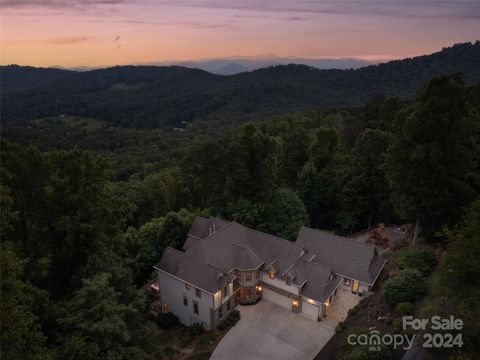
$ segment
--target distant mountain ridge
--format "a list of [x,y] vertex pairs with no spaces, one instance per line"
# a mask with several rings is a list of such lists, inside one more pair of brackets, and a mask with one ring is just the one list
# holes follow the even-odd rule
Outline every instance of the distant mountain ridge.
[[[96,118],[116,126],[146,128],[152,128],[169,126],[180,127],[199,119],[218,120],[235,123],[297,111],[314,110],[324,110],[341,107],[356,107],[379,95],[396,95],[404,98],[413,97],[433,76],[463,72],[467,83],[480,81],[480,41],[473,43],[458,44],[433,54],[350,70],[321,70],[305,65],[280,65],[228,76],[217,75],[201,70],[177,66],[160,67],[156,66],[121,66],[84,72],[62,72],[60,78],[35,86],[28,83],[29,76],[20,76],[23,72],[32,73],[32,69],[17,67],[1,67],[2,95],[2,120],[7,123],[20,123],[37,118],[65,114]],[[43,71],[50,76],[51,69],[36,69],[35,74],[35,84],[39,83],[37,71]]]
[[27,66],[9,65],[0,67],[0,86],[2,93],[9,92],[16,92],[40,86],[60,79],[72,74],[73,71],[64,69],[50,68],[39,68]]
[[258,70],[258,69],[280,65],[284,65],[293,64],[310,66],[320,69],[354,69],[370,65],[372,62],[354,58],[336,58],[314,59],[290,57],[280,57],[270,54],[269,55],[254,57],[233,57],[216,59],[193,61],[178,61],[156,62],[138,65],[175,66],[184,66],[190,68],[196,68],[220,75],[234,75],[242,72]]
[[[382,61],[368,61],[356,58],[321,58],[315,59],[291,57],[280,57],[273,54],[256,56],[236,56],[224,58],[218,58],[202,60],[180,61],[165,61],[131,64],[137,66],[183,66],[189,68],[205,70],[213,74],[222,75],[233,75],[243,72],[257,70],[262,68],[280,65],[294,64],[311,66],[320,69],[355,69],[373,64],[376,64]],[[108,68],[104,66],[96,67],[81,66],[65,68],[67,67],[53,66],[52,68],[77,71],[87,71]]]

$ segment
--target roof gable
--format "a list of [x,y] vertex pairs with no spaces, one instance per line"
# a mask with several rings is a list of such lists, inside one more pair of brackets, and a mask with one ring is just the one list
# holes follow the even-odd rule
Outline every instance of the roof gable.
[[189,231],[189,235],[197,238],[202,239],[230,224],[228,221],[214,217],[204,218],[206,217],[197,216],[194,221]]
[[326,232],[305,227],[301,228],[296,243],[245,227],[237,223],[214,218],[196,217],[183,248],[184,252],[167,247],[156,267],[207,291],[213,293],[222,288],[226,282],[233,280],[232,269],[253,270],[264,266],[265,271],[271,268],[283,276],[288,276],[292,284],[301,287],[301,294],[319,301],[324,301],[339,283],[341,278],[334,273],[372,284],[383,267],[385,260],[377,254],[375,246],[365,244]]
[[[327,265],[332,268],[335,273],[367,283],[372,283],[386,260],[377,255],[376,247],[372,245],[363,243],[355,240],[335,235],[329,232],[310,228],[303,226],[298,235],[296,242],[300,245],[304,246],[308,251],[315,254],[311,262]],[[371,267],[372,263],[377,265]]]

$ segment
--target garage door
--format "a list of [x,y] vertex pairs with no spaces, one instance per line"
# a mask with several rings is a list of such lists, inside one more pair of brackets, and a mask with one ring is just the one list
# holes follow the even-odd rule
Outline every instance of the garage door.
[[319,307],[315,305],[309,303],[305,301],[302,301],[302,314],[307,316],[313,319],[317,320],[319,313]]
[[283,307],[285,307],[289,309],[291,309],[292,305],[292,300],[289,298],[285,296],[279,294],[271,290],[264,288],[263,291],[263,299],[265,299]]

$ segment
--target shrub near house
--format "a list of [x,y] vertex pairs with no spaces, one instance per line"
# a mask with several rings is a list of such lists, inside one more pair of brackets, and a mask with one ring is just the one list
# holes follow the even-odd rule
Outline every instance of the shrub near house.
[[387,304],[394,306],[402,302],[409,302],[420,299],[425,294],[425,281],[420,272],[412,269],[405,269],[400,271],[397,275],[385,281],[382,296]]
[[395,306],[395,310],[402,316],[409,315],[411,314],[413,310],[413,306],[411,302],[400,302]]
[[[420,247],[412,247],[402,251],[398,259],[398,267],[400,270],[397,274],[385,281],[384,288],[382,294],[383,298],[387,304],[395,306],[400,303],[408,303],[420,299],[425,293],[425,278],[433,269],[437,262],[435,254],[427,249]],[[405,304],[399,307],[398,311],[402,313],[408,312],[407,305]]]
[[424,275],[429,274],[433,269],[437,262],[436,257],[434,253],[424,248],[420,247],[412,247],[403,251],[403,252],[399,259],[398,263],[399,269],[414,269],[420,271]]

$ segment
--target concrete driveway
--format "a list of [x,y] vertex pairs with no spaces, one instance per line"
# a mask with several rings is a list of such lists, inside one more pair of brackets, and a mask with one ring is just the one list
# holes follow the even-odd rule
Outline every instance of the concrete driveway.
[[294,313],[287,309],[263,299],[255,305],[249,306],[237,306],[241,313],[241,319],[223,338],[214,351],[210,359],[215,360],[274,359],[278,360],[313,359],[334,334],[334,326],[323,321],[319,322]]

